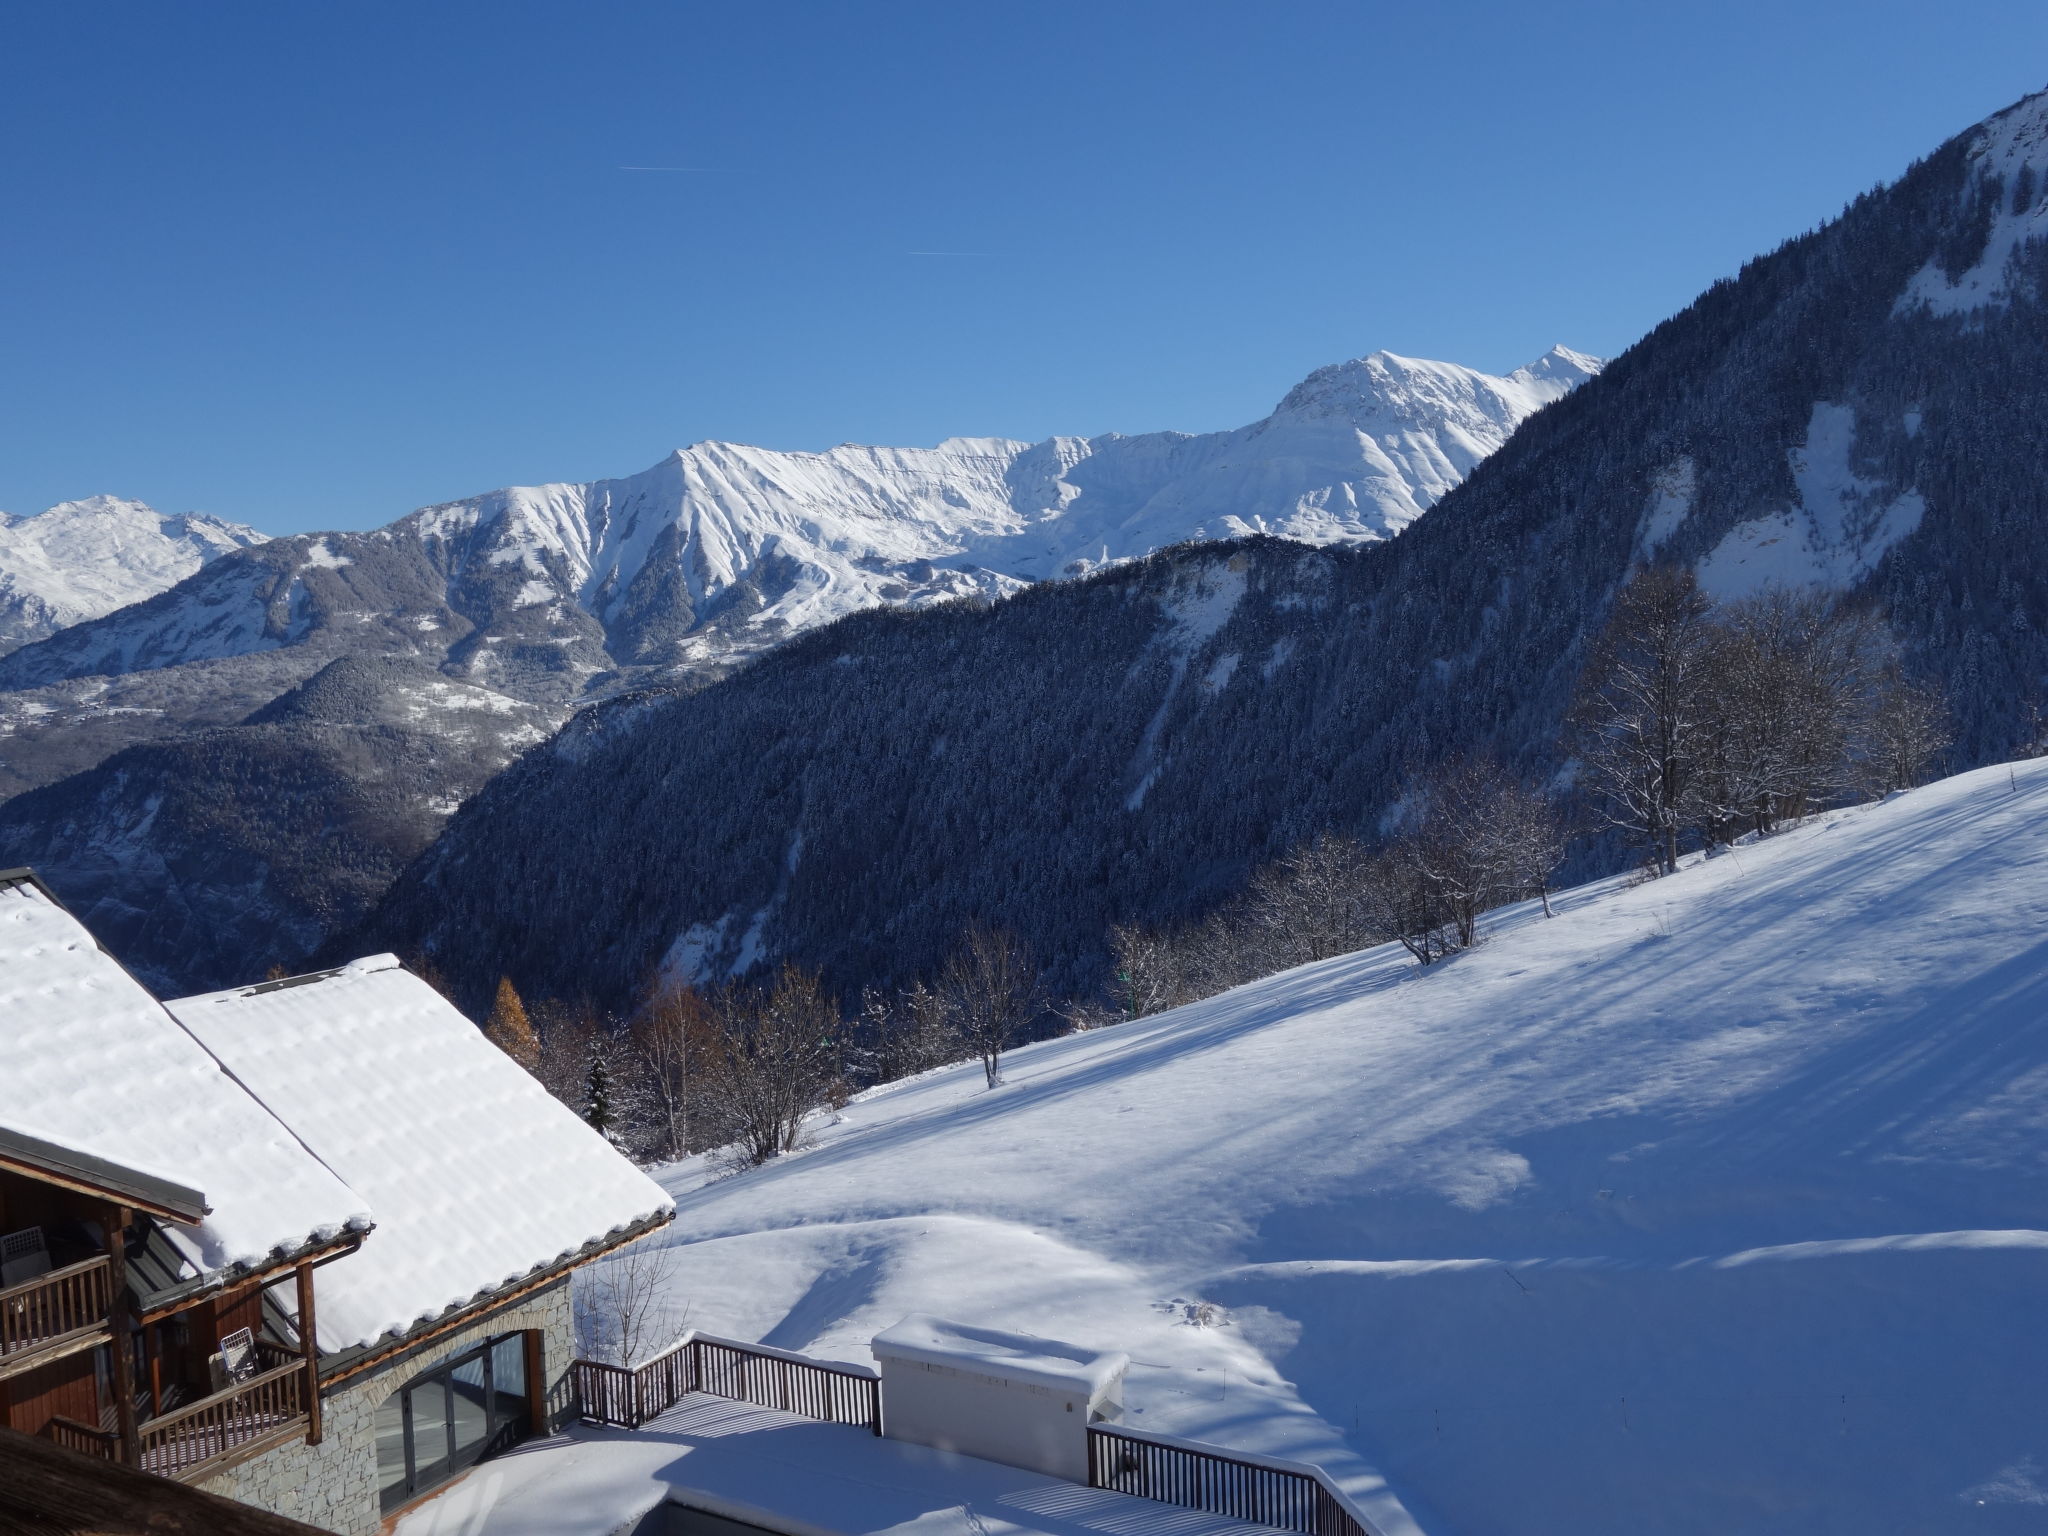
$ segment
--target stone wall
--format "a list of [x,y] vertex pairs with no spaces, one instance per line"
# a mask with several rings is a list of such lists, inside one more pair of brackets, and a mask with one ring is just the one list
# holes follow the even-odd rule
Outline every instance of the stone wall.
[[333,1531],[339,1536],[376,1536],[381,1529],[374,1422],[378,1406],[408,1381],[493,1336],[519,1330],[541,1331],[550,1431],[574,1411],[568,1370],[575,1353],[569,1278],[564,1278],[503,1308],[477,1316],[463,1326],[323,1392],[323,1440],[315,1447],[296,1440],[203,1481],[200,1485],[211,1492]]

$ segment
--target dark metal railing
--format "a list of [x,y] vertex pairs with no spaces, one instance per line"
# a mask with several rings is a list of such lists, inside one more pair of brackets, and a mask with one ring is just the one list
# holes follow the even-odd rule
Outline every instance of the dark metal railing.
[[759,1404],[824,1422],[853,1425],[881,1434],[879,1378],[873,1371],[705,1335],[694,1335],[634,1370],[584,1359],[575,1361],[571,1370],[584,1421],[618,1428],[638,1428],[693,1391]]
[[142,1470],[177,1479],[192,1475],[196,1469],[255,1440],[308,1423],[305,1363],[295,1358],[290,1364],[282,1365],[139,1426]]
[[1224,1450],[1096,1425],[1088,1426],[1089,1486],[1314,1536],[1378,1536],[1315,1470],[1237,1456]]
[[70,1337],[105,1329],[109,1326],[111,1310],[110,1256],[103,1254],[0,1291],[0,1358],[33,1349],[42,1349]]
[[868,1427],[876,1435],[882,1434],[879,1377],[871,1371],[700,1336],[690,1341],[694,1352],[694,1390],[755,1403],[826,1422]]

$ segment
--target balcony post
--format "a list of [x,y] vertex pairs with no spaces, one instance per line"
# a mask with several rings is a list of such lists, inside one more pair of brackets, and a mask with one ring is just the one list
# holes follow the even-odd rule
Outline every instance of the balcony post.
[[131,1315],[128,1292],[125,1254],[126,1232],[132,1213],[125,1207],[109,1207],[105,1215],[109,1268],[111,1347],[111,1383],[114,1394],[120,1461],[129,1466],[139,1466],[141,1458],[134,1399],[134,1366]]
[[305,1375],[304,1394],[309,1421],[306,1443],[314,1446],[321,1442],[323,1430],[318,1361],[313,1270],[312,1262],[301,1260],[296,1269],[298,1328]]

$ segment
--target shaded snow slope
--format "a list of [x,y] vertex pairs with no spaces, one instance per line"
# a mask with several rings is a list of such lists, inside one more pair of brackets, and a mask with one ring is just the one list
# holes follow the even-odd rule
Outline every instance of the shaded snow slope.
[[0,513],[0,654],[42,638],[72,624],[103,615],[166,590],[222,553],[263,542],[265,536],[246,526],[197,513],[172,516],[159,513],[139,502],[106,495],[59,504],[29,518]]
[[859,609],[1006,594],[1031,581],[1082,573],[1175,543],[1264,532],[1314,544],[1377,542],[1398,533],[1501,445],[1525,418],[1599,371],[1600,361],[1561,347],[1504,377],[1382,352],[1314,373],[1262,421],[1230,433],[1052,438],[1036,444],[996,438],[951,438],[930,449],[845,445],[815,454],[715,442],[693,444],[638,475],[589,483],[514,487],[418,511],[379,531],[297,536],[157,602],[110,618],[0,666],[0,688],[35,688],[82,676],[131,672],[288,646],[364,624],[363,645],[402,608],[420,647],[439,635],[470,680],[498,688],[523,671],[554,698],[615,667],[717,667]]
[[1008,1058],[1006,1087],[982,1092],[972,1063],[863,1095],[801,1155],[708,1185],[693,1161],[666,1177],[679,1202],[676,1293],[694,1326],[857,1360],[871,1334],[915,1310],[1130,1352],[1134,1424],[1322,1462],[1395,1530],[1600,1536],[1657,1532],[2039,1531],[2048,1500],[2038,1299],[2048,1273],[2048,762],[1982,770],[1808,825],[1634,889],[1613,881],[1571,893],[1551,921],[1523,908],[1501,914],[1485,948],[1421,972],[1394,946],[1300,969],[1151,1020],[1034,1046]]
[[1982,234],[1965,265],[1951,257],[1930,261],[1916,273],[1896,303],[1900,312],[1922,308],[1934,315],[1961,315],[2009,304],[2017,289],[2039,299],[2022,265],[2028,246],[2048,235],[2048,93],[2034,95],[1985,121],[1973,136],[1968,151],[1970,172],[1962,192],[1964,215]]

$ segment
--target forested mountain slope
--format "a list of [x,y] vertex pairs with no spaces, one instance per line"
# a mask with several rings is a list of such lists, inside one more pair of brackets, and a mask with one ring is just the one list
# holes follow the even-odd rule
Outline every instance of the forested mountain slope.
[[1484,946],[1423,970],[1396,944],[1303,967],[1175,1011],[1014,1051],[992,1092],[974,1061],[873,1090],[816,1124],[816,1146],[730,1178],[696,1157],[663,1176],[678,1201],[671,1300],[700,1329],[864,1363],[873,1333],[919,1310],[1131,1353],[1126,1419],[1134,1425],[1323,1463],[1389,1531],[1444,1536],[1859,1536],[1871,1532],[2037,1533],[2048,1502],[2039,1403],[2048,1346],[2036,1319],[2048,1268],[2048,761],[1984,769],[1810,822],[1643,885],[1614,880],[1495,914]]
[[239,724],[124,749],[88,770],[0,803],[0,848],[9,860],[55,874],[70,908],[149,985],[163,993],[256,980],[274,965],[294,971],[329,933],[358,919],[403,865],[428,843],[444,817],[519,751],[544,738],[554,720],[535,706],[453,680],[412,662],[375,657],[339,659]]
[[1273,540],[1171,552],[1085,582],[1037,588],[994,606],[862,615],[799,641],[717,687],[687,698],[644,697],[591,712],[491,785],[401,880],[355,944],[430,952],[476,995],[502,970],[530,994],[624,999],[660,963],[704,979],[778,955],[822,966],[838,988],[928,971],[971,917],[1011,926],[1046,960],[1055,987],[1081,987],[1100,975],[1108,924],[1195,911],[1240,884],[1253,864],[1321,827],[1374,830],[1409,765],[1488,747],[1529,768],[1550,764],[1568,693],[1619,582],[1650,557],[1693,566],[1723,596],[1776,580],[1816,580],[1882,605],[1913,666],[1950,689],[1963,763],[2005,753],[2047,665],[2048,564],[2035,445],[2048,414],[2048,245],[2030,238],[2048,216],[2048,98],[2034,97],[1950,142],[1891,185],[1717,285],[1578,390],[1541,412],[1402,538],[1376,547],[1309,549]]

